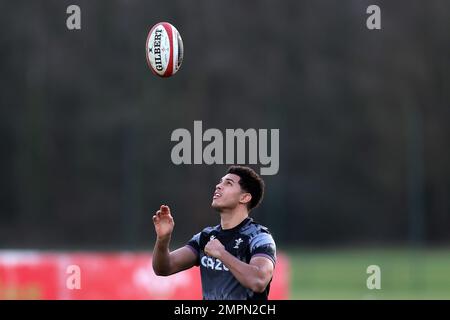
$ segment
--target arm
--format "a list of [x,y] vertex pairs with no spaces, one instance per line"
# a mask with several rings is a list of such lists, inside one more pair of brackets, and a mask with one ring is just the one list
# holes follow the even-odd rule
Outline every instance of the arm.
[[156,213],[153,217],[153,220],[157,237],[153,253],[152,263],[155,274],[162,276],[167,276],[192,267],[195,265],[197,258],[196,254],[186,246],[178,249],[172,252],[169,249],[169,245],[174,226],[174,221],[172,216],[171,216],[169,207],[163,205]]
[[155,246],[153,253],[153,260],[152,258],[153,269],[156,275],[163,276],[168,276],[190,268],[196,265],[197,256],[192,250],[185,246],[178,249],[172,252],[169,251],[169,242],[162,240],[157,240]]
[[260,293],[264,291],[271,279],[273,274],[274,266],[271,260],[265,257],[260,256],[256,256],[251,259],[249,264],[241,261],[225,250],[224,246],[216,239],[209,241],[205,248],[205,253],[216,258],[221,260],[225,266],[229,269],[238,281],[245,287],[255,292]]

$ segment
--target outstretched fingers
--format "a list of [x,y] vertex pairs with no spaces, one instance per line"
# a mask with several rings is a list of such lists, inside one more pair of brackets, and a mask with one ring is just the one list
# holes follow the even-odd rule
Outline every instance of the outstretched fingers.
[[159,210],[161,213],[161,215],[169,215],[170,213],[170,208],[166,205],[161,205],[160,210]]

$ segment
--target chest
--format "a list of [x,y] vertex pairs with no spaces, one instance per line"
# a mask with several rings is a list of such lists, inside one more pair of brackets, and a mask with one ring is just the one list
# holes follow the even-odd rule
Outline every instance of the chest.
[[200,237],[200,246],[202,255],[204,255],[204,249],[207,243],[211,240],[215,238],[219,240],[228,252],[242,261],[248,262],[250,255],[250,245],[250,240],[249,236],[237,233],[232,233],[230,234],[214,231],[207,234],[202,234]]

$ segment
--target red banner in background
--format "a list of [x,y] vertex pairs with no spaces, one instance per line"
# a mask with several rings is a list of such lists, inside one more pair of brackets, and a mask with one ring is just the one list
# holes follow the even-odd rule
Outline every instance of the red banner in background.
[[[156,276],[152,270],[151,254],[145,253],[51,253],[6,251],[0,253],[0,299],[96,299],[160,299],[164,300],[193,299],[202,299],[200,274],[198,266],[167,277]],[[288,299],[290,274],[288,259],[284,254],[279,254],[273,280],[271,286],[270,299]]]

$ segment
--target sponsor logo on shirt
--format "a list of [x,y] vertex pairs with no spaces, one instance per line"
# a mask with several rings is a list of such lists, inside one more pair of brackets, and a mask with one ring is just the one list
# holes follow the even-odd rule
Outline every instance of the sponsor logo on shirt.
[[208,269],[220,271],[229,271],[229,269],[218,259],[206,256],[204,256],[201,258],[201,262],[202,266]]

